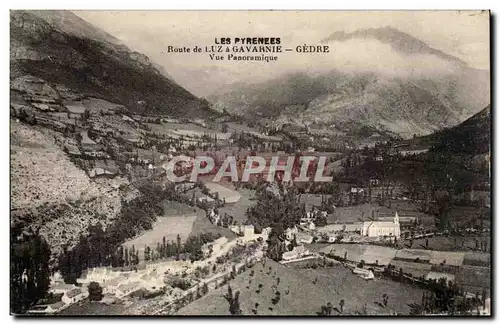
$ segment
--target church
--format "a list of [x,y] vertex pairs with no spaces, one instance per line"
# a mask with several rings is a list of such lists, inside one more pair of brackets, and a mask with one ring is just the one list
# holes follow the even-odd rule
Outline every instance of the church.
[[399,217],[396,211],[393,221],[366,221],[362,223],[361,236],[373,237],[386,236],[394,237],[399,239],[401,234],[400,228]]

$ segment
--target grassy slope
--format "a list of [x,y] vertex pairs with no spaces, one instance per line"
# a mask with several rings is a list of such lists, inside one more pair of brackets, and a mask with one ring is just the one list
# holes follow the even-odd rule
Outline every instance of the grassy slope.
[[[255,303],[259,303],[258,309],[258,315],[315,315],[325,303],[330,302],[337,308],[341,299],[345,299],[344,314],[352,314],[361,310],[365,302],[368,313],[383,313],[389,311],[377,305],[375,301],[381,300],[383,292],[389,294],[389,309],[403,313],[407,313],[409,309],[406,304],[412,301],[417,303],[421,297],[422,290],[384,280],[377,279],[373,282],[368,282],[352,274],[349,270],[342,268],[329,268],[313,270],[298,270],[267,260],[264,267],[261,263],[236,277],[231,283],[232,289],[241,291],[240,299],[243,315],[253,315],[251,310],[255,307]],[[178,315],[228,315],[228,302],[221,296],[227,292],[227,285],[211,292],[206,296],[194,302],[179,310]],[[274,306],[271,301],[274,296],[272,286],[277,283],[277,278],[281,278],[277,289],[281,294],[281,300]],[[260,293],[256,292],[259,284],[264,285]],[[253,269],[254,277],[249,276]],[[286,294],[288,288],[290,293]],[[334,311],[334,315],[339,313]]]

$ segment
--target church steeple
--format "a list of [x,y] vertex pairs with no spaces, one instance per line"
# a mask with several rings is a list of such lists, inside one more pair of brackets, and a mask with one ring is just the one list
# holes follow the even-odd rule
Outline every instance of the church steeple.
[[395,224],[399,224],[399,216],[397,212],[396,210],[394,218],[394,222]]

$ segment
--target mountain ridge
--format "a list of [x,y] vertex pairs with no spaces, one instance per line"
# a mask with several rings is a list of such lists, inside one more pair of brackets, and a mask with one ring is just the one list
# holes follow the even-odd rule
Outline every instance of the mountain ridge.
[[[130,50],[116,39],[70,12],[50,11],[33,12],[12,9],[10,26],[11,42],[11,79],[26,75],[37,77],[51,83],[64,85],[75,91],[121,104],[134,112],[171,115],[176,116],[209,116],[213,114],[207,102],[195,96],[164,75],[144,54]],[[67,22],[75,22],[85,28],[78,28]]]
[[[421,71],[414,71],[414,65],[409,64],[400,74],[371,68],[370,62],[354,71],[344,69],[340,66],[315,74],[305,71],[282,75],[261,83],[234,85],[221,90],[208,97],[216,109],[253,119],[264,117],[269,117],[280,123],[293,123],[298,125],[319,124],[323,127],[336,129],[342,132],[349,132],[354,126],[359,127],[365,126],[407,138],[429,134],[459,124],[489,104],[489,71],[472,68],[460,59],[433,48],[417,38],[391,27],[359,30],[352,33],[336,32],[322,41],[347,40],[356,38],[373,39],[395,46],[397,51],[406,53],[400,58],[410,63],[414,60],[413,55],[418,55],[420,60],[430,59],[430,68],[445,61],[446,67],[436,66],[434,70],[426,68]],[[390,62],[386,62],[387,69],[391,68]],[[442,61],[432,61],[436,56]]]
[[389,44],[395,50],[409,54],[427,54],[434,55],[444,60],[456,63],[464,67],[468,64],[461,59],[434,48],[415,37],[390,26],[386,26],[379,28],[358,29],[352,32],[348,33],[344,31],[338,31],[323,39],[321,42],[326,43],[334,41],[346,41],[352,39],[375,39],[385,44]]

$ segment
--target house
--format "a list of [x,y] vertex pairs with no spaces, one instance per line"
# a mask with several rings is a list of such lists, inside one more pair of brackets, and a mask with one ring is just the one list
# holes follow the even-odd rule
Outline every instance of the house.
[[287,228],[285,232],[286,239],[290,241],[293,240],[294,236],[298,233],[298,230],[296,226],[292,227],[294,228]]
[[306,249],[303,245],[299,246],[294,247],[292,251],[285,252],[283,253],[282,258],[284,261],[288,261],[300,258],[305,256],[310,255],[310,251]]
[[140,282],[136,281],[137,282],[126,283],[128,284],[122,284],[117,288],[116,292],[116,296],[119,297],[123,297],[132,293],[140,289]]
[[248,238],[253,238],[255,233],[255,230],[253,225],[231,225],[229,228],[231,231],[238,235],[244,236],[245,238],[250,239]]
[[112,270],[107,268],[99,267],[98,268],[94,268],[87,270],[85,270],[81,278],[77,279],[77,282],[82,283],[89,283],[93,281],[104,284],[108,279],[108,281],[116,277],[118,274]]
[[247,238],[252,238],[254,236],[255,232],[255,230],[253,225],[244,225],[243,228],[242,232],[244,237]]
[[144,274],[141,278],[143,288],[144,288],[149,291],[156,291],[161,289],[164,285],[163,279],[157,275],[153,275],[152,273]]
[[213,201],[215,200],[210,197],[205,195],[200,197],[199,196],[198,201],[200,203],[204,203],[202,202],[210,203],[215,202]]
[[313,236],[305,234],[302,234],[298,236],[298,239],[300,243],[305,243],[309,244],[313,242],[314,238]]
[[272,228],[270,227],[265,227],[267,228],[263,228],[261,231],[262,238],[265,240],[267,240],[267,237],[268,239],[270,233],[271,233]]
[[62,297],[62,302],[64,302],[66,304],[72,304],[84,299],[85,298],[84,294],[80,288],[75,288],[65,292],[65,293]]
[[337,236],[333,235],[328,235],[328,240],[327,238],[328,243],[334,243],[336,240]]
[[123,283],[126,279],[126,277],[120,276],[107,281],[103,284],[104,288],[103,293],[105,294],[109,293],[112,294],[116,293],[116,291],[121,283]]
[[396,211],[394,218],[392,222],[382,221],[366,221],[362,223],[362,229],[361,234],[362,236],[371,237],[387,236],[391,237],[400,238],[401,233],[398,213]]
[[204,244],[201,249],[205,257],[208,257],[213,253],[217,254],[221,249],[228,241],[228,237],[221,237],[210,243]]
[[51,285],[48,291],[49,293],[58,294],[65,293],[77,287],[73,284],[57,283],[53,283],[55,284]]
[[63,309],[68,306],[64,302],[60,301],[55,303],[47,305],[37,305],[27,311],[27,313],[32,314],[52,314],[62,310]]
[[[240,231],[241,226],[237,225],[230,225],[229,227],[229,231],[230,230],[234,233],[239,235],[241,230]],[[212,214],[212,212],[210,215],[211,219],[212,217],[213,219]]]
[[362,268],[357,267],[353,269],[353,273],[358,276],[362,278],[368,280],[376,278],[371,270],[367,270]]

